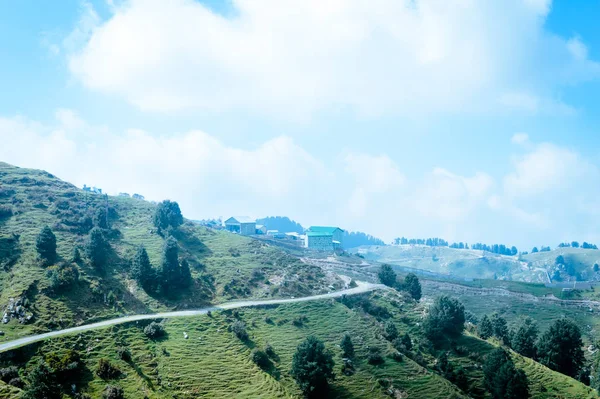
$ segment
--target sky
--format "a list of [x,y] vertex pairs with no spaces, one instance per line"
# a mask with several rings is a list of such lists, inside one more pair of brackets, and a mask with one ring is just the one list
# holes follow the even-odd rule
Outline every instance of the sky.
[[44,169],[73,184],[98,186],[110,193],[140,193],[152,200],[178,200],[185,217],[196,219],[245,215],[255,217],[286,215],[305,225],[336,225],[351,231],[364,231],[390,241],[395,237],[441,237],[451,241],[502,243],[524,249],[574,240],[600,243],[600,25],[600,0],[269,0],[111,0],[44,2],[26,0],[0,2],[0,160],[22,167]]

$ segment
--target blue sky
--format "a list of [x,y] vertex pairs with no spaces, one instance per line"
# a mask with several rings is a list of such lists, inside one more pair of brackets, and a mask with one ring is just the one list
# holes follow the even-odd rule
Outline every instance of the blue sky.
[[600,90],[600,1],[515,0],[480,2],[474,0],[352,1],[343,2],[246,0],[218,1],[92,1],[70,0],[53,3],[28,1],[0,3],[0,139],[0,159],[22,166],[46,169],[76,184],[96,184],[111,192],[141,191],[152,199],[178,199],[187,217],[200,218],[242,213],[257,217],[284,213],[307,225],[329,223],[378,235],[388,240],[396,236],[442,236],[450,240],[501,242],[523,246],[552,245],[567,239],[599,241],[600,204],[597,189],[600,163],[599,104]]

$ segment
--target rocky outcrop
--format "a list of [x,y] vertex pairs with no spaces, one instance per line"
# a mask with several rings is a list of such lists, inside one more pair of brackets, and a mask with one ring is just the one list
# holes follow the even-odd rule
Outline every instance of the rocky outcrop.
[[18,320],[22,324],[26,324],[33,320],[34,314],[28,309],[27,304],[27,300],[24,298],[10,298],[9,301],[4,310],[2,320],[1,320],[4,325],[10,322],[10,320],[14,319]]

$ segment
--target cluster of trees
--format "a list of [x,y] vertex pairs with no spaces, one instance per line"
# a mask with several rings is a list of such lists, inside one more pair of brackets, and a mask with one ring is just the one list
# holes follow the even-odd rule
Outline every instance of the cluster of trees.
[[449,246],[450,248],[457,249],[469,249],[469,247],[468,243],[458,242],[459,243],[454,243]]
[[260,225],[264,225],[268,230],[277,230],[284,233],[291,232],[295,232],[299,234],[303,234],[305,230],[302,225],[284,216],[271,216],[260,219],[256,219],[256,223]]
[[71,384],[80,379],[85,369],[85,364],[82,362],[80,354],[74,350],[68,350],[60,353],[52,352],[48,353],[41,362],[36,365],[27,375],[23,389],[22,398],[27,399],[61,399],[64,393],[70,392],[71,388]]
[[475,250],[481,250],[497,254],[512,256],[518,255],[518,250],[515,246],[509,247],[502,244],[498,244],[488,245],[480,243],[475,243],[477,244],[472,244],[471,248]]
[[443,295],[436,298],[423,322],[423,326],[426,337],[435,344],[439,343],[443,337],[455,338],[461,335],[464,330],[465,316],[465,310],[463,304],[456,299]]
[[396,289],[400,291],[405,291],[409,293],[414,300],[420,300],[422,295],[422,288],[418,277],[413,273],[407,274],[403,282],[398,281],[397,275],[390,265],[383,264],[378,272],[378,277],[381,283],[388,286]]
[[565,318],[557,319],[544,334],[538,337],[539,332],[536,322],[528,316],[520,319],[515,328],[509,330],[505,319],[497,314],[493,314],[490,318],[486,314],[478,324],[478,334],[483,339],[494,337],[500,340],[503,344],[524,356],[531,358],[554,370],[589,384],[589,373],[585,366],[585,360],[580,328],[572,321]]
[[486,389],[490,392],[493,399],[525,399],[529,397],[528,380],[525,374],[522,370],[516,368],[508,352],[502,348],[497,348],[489,354],[486,358],[483,369],[484,377],[484,382]]
[[441,238],[414,239],[410,239],[403,237],[399,238],[395,238],[393,242],[396,245],[424,245],[434,247],[448,247],[448,242]]
[[[186,259],[179,260],[179,246],[176,239],[172,235],[168,235],[165,239],[160,266],[156,270],[151,263],[147,251],[143,245],[138,248],[131,261],[130,274],[131,278],[135,280],[148,292],[158,292],[167,296],[172,296],[180,289],[184,289],[190,286],[193,282],[189,263]],[[156,227],[162,232],[171,232],[183,223],[183,218],[178,203],[174,201],[166,200],[158,204],[153,220]]]
[[368,234],[361,232],[350,232],[344,231],[343,244],[345,248],[353,248],[364,245],[379,245],[381,246],[385,245],[384,241],[378,238]]
[[170,235],[165,242],[163,249],[163,254],[161,263],[159,269],[155,270],[151,263],[145,247],[140,246],[132,259],[130,272],[131,278],[135,280],[148,292],[152,292],[157,291],[167,296],[172,296],[180,289],[189,287],[193,283],[189,263],[184,259],[179,262],[179,247],[177,241]]
[[548,246],[542,246],[539,250],[537,247],[533,247],[531,253],[546,252],[550,252],[551,250],[552,249]]
[[561,243],[557,246],[560,248],[565,248],[570,247],[575,248],[592,249],[596,250],[598,249],[597,245],[585,242],[583,242],[580,247],[579,242],[575,241],[570,242],[572,243],[564,242],[566,243]]

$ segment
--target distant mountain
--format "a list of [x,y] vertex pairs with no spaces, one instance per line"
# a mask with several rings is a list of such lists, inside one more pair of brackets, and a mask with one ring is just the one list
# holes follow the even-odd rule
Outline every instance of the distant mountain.
[[303,226],[287,217],[283,216],[270,216],[260,219],[256,220],[257,225],[263,225],[269,230],[277,230],[282,233],[295,232],[301,234],[304,232]]

